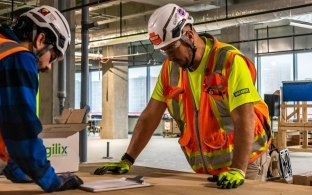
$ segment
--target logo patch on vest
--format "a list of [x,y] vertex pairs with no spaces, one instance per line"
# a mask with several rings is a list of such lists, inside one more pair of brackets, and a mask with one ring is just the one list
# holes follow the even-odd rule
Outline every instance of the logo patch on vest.
[[245,88],[243,89],[242,89],[234,93],[234,96],[237,97],[243,94],[245,94],[250,93],[249,88]]

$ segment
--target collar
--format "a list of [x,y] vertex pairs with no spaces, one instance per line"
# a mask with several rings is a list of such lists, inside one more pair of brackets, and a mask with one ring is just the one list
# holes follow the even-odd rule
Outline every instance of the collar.
[[8,26],[4,24],[0,24],[0,34],[1,34],[7,38],[11,40],[13,40],[19,43],[20,43],[20,41],[12,29]]

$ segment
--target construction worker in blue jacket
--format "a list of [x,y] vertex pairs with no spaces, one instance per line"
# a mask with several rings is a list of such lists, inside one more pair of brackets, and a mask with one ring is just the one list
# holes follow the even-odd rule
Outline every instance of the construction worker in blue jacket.
[[47,159],[46,154],[46,150],[41,139],[37,137],[43,128],[36,114],[36,96],[38,89],[38,73],[50,70],[54,61],[62,60],[66,50],[70,42],[70,31],[68,23],[64,16],[54,7],[46,6],[40,6],[32,9],[21,15],[13,26],[9,27],[5,25],[0,25],[0,161],[6,165],[2,172],[11,182],[20,183],[34,182],[47,192],[59,191],[78,188],[83,182],[79,177],[71,173],[66,173],[61,175],[57,175]]

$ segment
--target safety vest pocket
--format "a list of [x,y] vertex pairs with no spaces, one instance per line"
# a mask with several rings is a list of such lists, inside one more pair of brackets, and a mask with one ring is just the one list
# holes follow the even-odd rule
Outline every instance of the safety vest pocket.
[[227,137],[225,133],[220,131],[213,133],[210,135],[203,138],[202,141],[205,145],[211,149],[220,149],[225,145],[227,141]]
[[203,87],[204,87],[204,91],[206,92],[216,100],[222,100],[223,97],[226,93],[226,88],[227,82],[226,84],[225,80],[221,74],[215,72],[205,77]]
[[189,132],[183,131],[180,138],[179,137],[179,141],[178,141],[181,146],[186,146],[190,143],[191,139],[191,134]]
[[201,109],[198,116],[199,118],[199,123],[198,123],[201,136],[201,142],[203,142],[209,149],[207,150],[215,149],[219,149],[223,147],[226,143],[227,142],[226,133],[222,127],[219,118],[218,111],[215,104],[214,103],[215,101],[207,94],[203,94],[201,104]]

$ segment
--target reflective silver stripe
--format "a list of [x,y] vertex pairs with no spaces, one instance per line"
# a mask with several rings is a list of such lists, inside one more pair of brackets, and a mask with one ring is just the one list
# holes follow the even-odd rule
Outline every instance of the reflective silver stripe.
[[234,125],[231,117],[230,116],[228,117],[223,117],[221,118],[223,123],[223,127],[222,127],[225,131],[229,133],[229,132],[233,132],[234,130]]
[[[233,131],[234,129],[234,125],[232,120],[230,116],[230,112],[228,107],[226,106],[222,100],[215,100],[220,118],[221,122],[222,123],[218,125],[222,126],[220,127],[227,131]],[[224,66],[225,62],[224,61],[226,57],[227,52],[231,50],[235,50],[235,48],[231,46],[226,46],[222,48],[221,48],[218,54],[218,59],[214,68],[214,72],[218,73],[223,76],[222,73],[223,68],[224,70]],[[212,86],[213,88],[220,89],[224,87],[225,86]]]
[[178,126],[181,132],[184,128],[184,124],[182,120],[181,119],[180,114],[180,110],[179,101],[174,99],[172,100],[173,114],[174,116],[173,117],[177,123]]
[[180,78],[180,73],[179,66],[173,63],[172,64],[171,68],[170,81],[170,85],[173,86],[177,86]]
[[[233,153],[231,153],[227,152],[223,154],[218,156],[217,155],[213,155],[213,157],[209,157],[205,155],[204,156],[205,162],[208,162],[207,167],[210,168],[215,169],[220,168],[225,164],[230,163],[232,160]],[[189,163],[194,169],[202,167],[204,167],[202,163],[202,158],[200,154],[198,152],[198,155],[191,156],[187,156],[187,159]]]
[[225,152],[227,153],[217,156],[215,155],[212,157],[205,156],[205,157],[208,161],[210,164],[211,165],[207,167],[216,168],[221,168],[218,166],[221,166],[226,163],[232,161],[233,153],[231,152]]
[[15,42],[3,42],[5,43],[1,43],[0,46],[0,53],[4,52],[8,50],[13,49],[19,46],[19,44]]
[[257,140],[253,143],[252,150],[252,152],[256,152],[259,151],[260,148],[264,146],[265,146],[265,145],[268,140],[268,138],[265,132],[264,136],[261,137],[261,135],[259,135]]
[[214,70],[214,72],[216,72],[222,74],[223,67],[225,58],[228,51],[236,49],[235,48],[231,46],[227,46],[225,47],[224,47],[220,49],[218,57],[216,63]]
[[[178,100],[174,98],[173,97],[172,101],[173,117],[177,123],[178,127],[179,127],[180,131],[182,131],[184,127],[184,124],[181,119],[180,113],[180,109],[179,100]],[[173,86],[178,86],[178,83],[180,79],[180,69],[178,65],[174,64],[173,63],[171,67],[170,80],[170,85]]]
[[191,157],[189,156],[187,156],[188,161],[191,167],[193,168],[193,166],[197,166],[198,168],[198,166],[203,167],[203,163],[201,155],[198,153],[198,155],[195,155]]
[[[226,164],[231,163],[233,155],[233,152],[226,152],[221,155],[215,155],[217,154],[210,155],[214,157],[208,157],[208,156],[204,154],[205,162],[208,162],[207,167],[212,169],[216,169],[221,168]],[[200,154],[201,153],[192,153],[191,157],[190,155],[189,157],[185,152],[185,155],[190,165],[194,170],[195,171],[200,168],[204,168],[203,164],[202,163],[202,158]],[[266,142],[267,136],[265,135],[264,137],[253,144],[252,152],[258,152],[260,148],[264,146],[265,142]]]
[[228,132],[233,131],[234,129],[234,124],[232,119],[230,115],[230,111],[229,110],[222,101],[216,101],[215,99],[215,103],[216,103],[220,118],[222,124],[219,124],[221,127],[222,128]]
[[223,101],[215,101],[216,105],[217,105],[220,117],[226,117],[230,116],[230,113],[229,108],[227,108],[225,104],[224,105]]
[[[233,152],[225,152],[221,155],[213,154],[212,157],[208,157],[208,156],[204,154],[205,162],[208,162],[207,167],[212,169],[216,169],[221,168],[226,164],[231,163],[233,156]],[[185,152],[185,155],[189,163],[194,170],[195,172],[196,170],[197,169],[202,168],[204,167],[202,163],[202,158],[200,154],[201,153],[192,153],[191,157],[190,155],[189,157]],[[256,141],[253,145],[252,152],[258,152],[260,148],[264,146],[267,140],[267,136],[265,134],[265,136]]]

